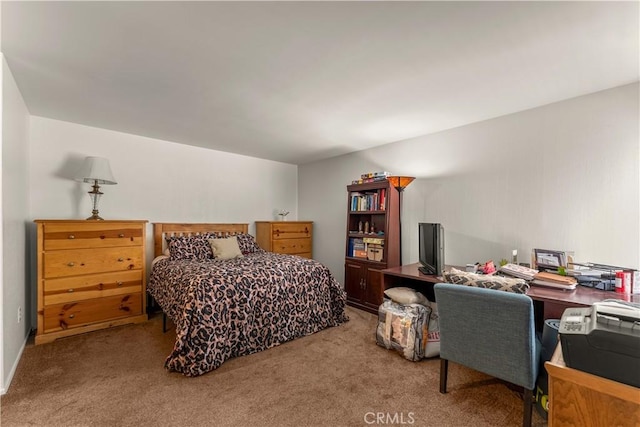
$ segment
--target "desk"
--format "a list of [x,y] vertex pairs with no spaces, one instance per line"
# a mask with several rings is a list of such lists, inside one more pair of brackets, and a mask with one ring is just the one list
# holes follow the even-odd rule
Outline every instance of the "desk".
[[548,427],[575,426],[622,426],[637,427],[640,423],[640,390],[634,387],[574,369],[566,367],[562,355],[561,345],[559,343],[551,360],[545,363],[545,368],[549,375],[549,412]]
[[[569,291],[532,285],[526,294],[531,297],[536,307],[536,318],[542,321],[546,319],[560,319],[565,309],[571,307],[589,306],[596,302],[608,299],[616,299],[635,302],[640,302],[640,294],[628,295],[579,286],[574,290]],[[418,269],[420,264],[416,263],[382,270],[382,276],[383,291],[392,287],[405,286],[421,291],[430,301],[435,301],[433,289],[433,284],[443,282],[443,278],[431,275],[424,275]]]
[[415,289],[421,292],[431,301],[435,301],[433,288],[433,284],[445,281],[441,276],[427,275],[421,273],[418,269],[420,265],[417,263],[414,264],[404,265],[381,270],[382,278],[383,291],[390,288],[403,286]]

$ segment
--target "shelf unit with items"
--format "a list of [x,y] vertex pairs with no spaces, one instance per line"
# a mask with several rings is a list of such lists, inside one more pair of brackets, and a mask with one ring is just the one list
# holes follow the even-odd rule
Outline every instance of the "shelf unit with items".
[[567,273],[572,276],[577,277],[580,283],[580,276],[592,276],[599,277],[603,281],[610,280],[610,289],[605,286],[604,290],[615,290],[616,292],[628,294],[640,294],[640,285],[637,278],[638,270],[632,268],[603,264],[588,262],[584,263],[572,262],[567,262],[569,269]]
[[347,185],[347,224],[345,258],[345,289],[347,293],[347,304],[371,312],[376,314],[383,297],[381,270],[400,265],[399,236],[399,193],[387,180],[368,183]]

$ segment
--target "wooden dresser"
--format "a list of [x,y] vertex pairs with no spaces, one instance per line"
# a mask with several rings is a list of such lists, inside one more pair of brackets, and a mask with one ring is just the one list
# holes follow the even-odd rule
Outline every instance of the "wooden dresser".
[[130,323],[146,321],[146,298],[145,245],[146,221],[36,220],[37,228],[37,329],[35,344],[46,343],[62,337]]
[[[544,363],[548,373],[549,381],[549,406],[548,427],[572,427],[576,426],[587,427],[605,426],[636,427],[640,425],[640,389],[608,379],[585,372],[567,367],[563,359],[561,344],[559,343],[550,361]],[[637,369],[637,366],[629,366],[629,369]]]
[[297,255],[308,258],[312,258],[312,236],[313,222],[309,221],[256,221],[256,240],[259,246],[267,251],[286,254]]

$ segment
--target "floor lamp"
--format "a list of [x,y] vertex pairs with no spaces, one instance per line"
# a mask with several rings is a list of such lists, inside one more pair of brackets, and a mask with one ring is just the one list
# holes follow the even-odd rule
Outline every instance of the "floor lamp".
[[391,184],[399,193],[399,209],[398,207],[399,215],[398,219],[399,223],[399,260],[401,266],[402,264],[402,229],[401,225],[402,205],[402,198],[404,189],[412,182],[414,181],[415,177],[399,176],[389,176],[387,179]]

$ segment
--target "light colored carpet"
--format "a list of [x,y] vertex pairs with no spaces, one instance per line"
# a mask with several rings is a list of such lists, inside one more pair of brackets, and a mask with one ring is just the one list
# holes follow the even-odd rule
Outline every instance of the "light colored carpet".
[[[189,378],[164,370],[163,362],[173,346],[174,332],[161,333],[161,316],[154,316],[149,322],[115,328],[67,338],[41,346],[27,345],[10,388],[0,401],[2,426],[350,426],[385,425],[442,426],[520,426],[522,422],[522,400],[519,393],[502,382],[452,363],[449,369],[449,391],[445,396],[439,393],[439,358],[410,363],[397,353],[377,346],[375,342],[376,316],[348,307],[349,322],[339,327],[328,329],[263,352],[227,361],[217,370],[196,378]],[[534,425],[539,427],[547,424],[534,410]]]

